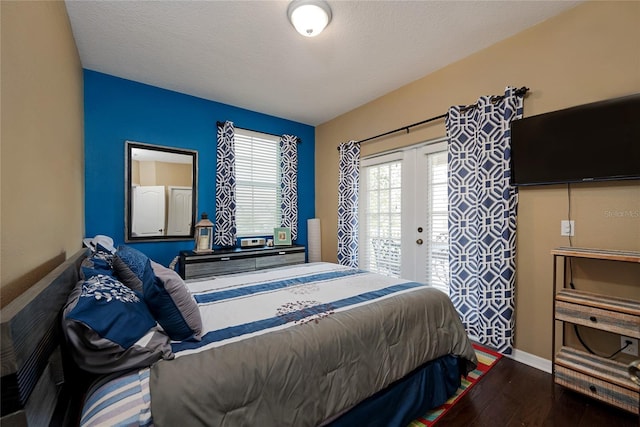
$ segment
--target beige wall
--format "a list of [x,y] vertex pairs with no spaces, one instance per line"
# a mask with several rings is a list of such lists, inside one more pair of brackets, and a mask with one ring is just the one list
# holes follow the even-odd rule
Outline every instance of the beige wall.
[[179,186],[192,187],[192,179],[193,169],[191,164],[175,163],[161,162],[157,162],[157,185],[174,186]]
[[0,2],[1,26],[1,163],[0,294],[3,306],[50,271],[63,260],[80,249],[84,231],[83,92],[82,69],[64,3],[60,1],[4,1]]
[[185,186],[189,187],[192,186],[192,179],[193,169],[191,164],[171,163],[167,162],[149,161],[135,161],[132,162],[132,184],[145,185]]
[[[501,94],[506,86],[528,86],[530,91],[524,102],[524,111],[527,116],[640,91],[640,2],[588,2],[386,95],[372,102],[316,127],[316,216],[322,220],[322,258],[326,261],[336,261],[337,197],[338,157],[336,147],[338,143],[352,139],[361,139],[445,113],[451,104],[473,104],[480,95]],[[560,220],[567,217],[568,201],[566,186],[524,188],[520,191],[516,299],[516,348],[546,359],[551,358],[552,298],[552,247],[569,245],[568,238],[559,236]],[[634,182],[571,186],[572,217],[576,222],[576,234],[573,240],[574,246],[640,250],[640,183]],[[426,125],[363,145],[363,156],[445,135],[444,120]],[[640,274],[637,269],[626,276],[636,287],[617,286],[621,292],[637,296],[640,292]],[[613,211],[630,213],[625,216],[611,216]]]

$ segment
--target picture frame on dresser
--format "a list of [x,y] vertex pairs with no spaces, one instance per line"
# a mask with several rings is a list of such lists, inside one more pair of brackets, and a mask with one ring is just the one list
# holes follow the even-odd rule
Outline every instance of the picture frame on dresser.
[[286,227],[275,227],[274,230],[274,246],[291,246],[292,242],[291,237],[291,232],[290,228]]

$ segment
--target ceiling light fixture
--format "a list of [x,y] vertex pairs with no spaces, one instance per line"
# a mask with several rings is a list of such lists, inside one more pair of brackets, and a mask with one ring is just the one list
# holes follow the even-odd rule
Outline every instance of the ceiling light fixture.
[[287,13],[290,21],[297,31],[302,35],[306,37],[314,37],[321,33],[331,20],[332,14],[330,7],[324,0],[294,0],[289,4]]

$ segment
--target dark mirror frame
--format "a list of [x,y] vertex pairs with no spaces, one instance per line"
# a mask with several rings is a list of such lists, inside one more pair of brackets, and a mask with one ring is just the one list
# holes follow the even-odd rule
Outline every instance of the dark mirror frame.
[[[196,221],[197,204],[198,154],[195,150],[182,149],[132,141],[125,141],[125,242],[163,241],[189,240],[194,238],[194,229]],[[132,210],[133,204],[131,187],[132,179],[132,151],[134,148],[155,151],[163,153],[173,153],[192,157],[192,196],[191,225],[189,234],[181,235],[136,236],[132,234],[132,227],[133,223]]]

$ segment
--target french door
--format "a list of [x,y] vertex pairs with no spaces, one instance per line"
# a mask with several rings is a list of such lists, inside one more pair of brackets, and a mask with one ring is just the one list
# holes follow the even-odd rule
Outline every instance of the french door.
[[361,175],[359,216],[360,268],[391,276],[430,284],[448,293],[449,274],[448,245],[448,228],[447,165],[446,140],[440,139],[394,152],[364,158],[361,162]]

